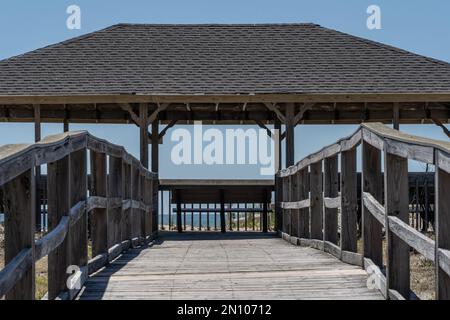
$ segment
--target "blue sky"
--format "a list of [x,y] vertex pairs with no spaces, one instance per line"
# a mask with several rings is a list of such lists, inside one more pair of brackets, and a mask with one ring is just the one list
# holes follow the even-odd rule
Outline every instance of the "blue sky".
[[[324,26],[392,45],[417,53],[450,62],[450,43],[448,35],[450,31],[450,2],[439,0],[420,1],[416,0],[398,0],[394,1],[376,0],[314,0],[307,1],[295,0],[225,0],[170,0],[158,1],[131,0],[127,1],[109,0],[42,0],[38,1],[20,0],[2,0],[0,7],[0,59],[23,53],[47,45],[122,22],[145,23],[254,23],[313,22]],[[246,165],[226,167],[218,166],[175,166],[168,161],[173,144],[169,144],[170,130],[164,144],[161,148],[160,173],[161,178],[259,178],[259,170],[257,166]],[[296,161],[316,150],[355,130],[356,126],[299,126],[296,130]],[[132,153],[138,157],[138,129],[131,125],[72,125],[71,129],[86,129],[95,135],[125,146]],[[33,142],[33,124],[22,124],[0,123],[0,144],[24,142]],[[443,140],[448,139],[437,126],[429,125],[420,126],[403,125],[401,129],[408,132]],[[71,3],[81,7],[82,15],[81,30],[67,30],[66,25],[66,9]],[[368,30],[366,26],[367,7],[372,4],[380,5],[382,16],[382,30]],[[61,124],[44,124],[43,129],[43,136],[63,131]]]

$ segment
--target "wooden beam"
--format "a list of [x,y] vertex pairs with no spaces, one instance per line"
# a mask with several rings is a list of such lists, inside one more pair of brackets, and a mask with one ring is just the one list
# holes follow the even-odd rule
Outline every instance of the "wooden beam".
[[[91,227],[92,249],[92,257],[109,252],[108,251],[108,243],[107,216],[108,218],[107,208],[98,208],[93,210],[91,217]],[[90,191],[90,195],[94,196],[103,197],[107,197],[107,159],[106,154],[91,151],[90,155],[91,163],[91,170],[92,188]]]
[[438,119],[434,117],[431,117],[432,121],[438,126],[441,127],[441,128],[446,135],[450,138],[450,130]]
[[176,124],[178,120],[173,120],[167,125],[166,126],[160,133],[159,132],[158,138],[161,144],[161,142],[164,136],[170,128],[171,128]]
[[[36,229],[40,231],[41,229],[41,192],[40,188],[41,172],[41,167],[37,165],[35,174],[36,184],[35,183],[36,191],[36,213],[35,211],[36,216],[35,221],[36,225]],[[34,112],[34,120],[35,138],[35,142],[39,142],[41,139],[41,108],[38,104],[33,106]]]
[[[323,184],[324,192],[324,197],[330,198],[334,198],[338,197],[339,186],[338,169],[338,155],[337,155],[324,159],[324,171],[323,175],[324,179],[324,186]],[[337,208],[330,208],[324,207],[324,241],[328,241],[334,244],[338,245],[338,212]]]
[[395,102],[393,106],[393,128],[397,130],[401,129],[400,128],[400,110],[399,103]]
[[272,137],[272,133],[270,129],[261,121],[259,120],[255,120],[255,123],[262,129],[266,130],[268,136],[271,137]]
[[119,105],[121,109],[125,110],[126,111],[130,114],[131,119],[137,124],[138,124],[141,122],[139,117],[133,110],[130,104],[128,103],[120,103]]
[[311,206],[310,210],[311,218],[311,239],[323,240],[323,235],[322,231],[323,227],[323,191],[322,168],[322,161],[320,161],[310,165],[310,194]]
[[275,114],[282,123],[286,123],[286,118],[280,110],[276,105],[277,104],[271,103],[264,103],[265,106],[271,111],[275,113]]
[[303,118],[306,111],[311,110],[314,104],[312,103],[305,103],[300,106],[300,111],[295,115],[294,120],[294,124],[298,124]]
[[286,168],[290,167],[290,166],[294,165],[295,154],[294,153],[295,147],[294,138],[295,140],[294,130],[295,126],[294,121],[294,109],[295,105],[291,103],[290,104],[286,104],[286,115],[285,119],[286,131]]
[[150,115],[148,119],[148,123],[152,123],[158,118],[158,114],[162,111],[166,110],[169,106],[171,104],[167,103],[162,103],[164,104],[157,103],[157,109]]
[[150,167],[149,166],[149,160],[148,139],[148,121],[147,123],[148,115],[148,104],[142,103],[140,105],[140,158],[141,164],[146,168]]

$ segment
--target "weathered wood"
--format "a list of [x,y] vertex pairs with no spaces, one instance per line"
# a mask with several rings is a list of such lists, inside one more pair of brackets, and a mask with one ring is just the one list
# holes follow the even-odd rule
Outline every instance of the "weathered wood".
[[393,127],[395,130],[399,130],[400,128],[400,109],[398,101],[393,104]]
[[311,204],[310,208],[311,220],[311,239],[323,239],[323,235],[322,231],[323,225],[323,202],[322,163],[320,160],[319,162],[315,163],[310,166],[310,196]]
[[[282,199],[283,199],[282,194],[283,189],[282,188],[282,180],[279,174],[275,174],[275,200],[274,198],[275,204],[275,228],[277,231],[281,231],[283,227],[283,217],[281,205]],[[278,172],[282,169],[281,162],[282,157],[281,142],[281,123],[277,117],[275,116],[274,124],[274,128],[276,132],[274,136],[275,140],[274,142],[276,146],[275,150],[278,151],[275,155],[276,172]]]
[[150,167],[149,166],[149,155],[148,144],[149,146],[148,139],[148,104],[142,102],[139,106],[139,117],[140,123],[139,121],[140,131],[140,158],[141,164],[146,168]]
[[364,268],[368,274],[370,282],[368,284],[379,290],[386,300],[388,296],[388,292],[386,282],[386,278],[382,271],[380,269],[378,265],[374,263],[371,259],[367,258],[363,258]]
[[[268,198],[269,198],[267,190],[264,190],[263,198],[264,198],[263,206],[262,219],[262,232],[267,233],[268,231]],[[239,223],[240,219],[238,217],[238,225]]]
[[[131,207],[126,208],[123,204],[122,211],[122,226],[121,237],[122,241],[128,240],[132,238],[132,225]],[[131,165],[127,164],[128,163],[123,162],[122,167],[123,165],[122,173],[123,171],[122,182],[122,192],[124,201],[127,200],[131,200]]]
[[309,194],[309,173],[306,167],[305,169],[299,171],[297,176],[298,182],[297,182],[299,187],[298,190],[298,196],[300,201],[304,201],[304,200],[308,202],[304,208],[300,208],[299,213],[299,238],[310,238],[310,210],[309,205],[310,207]]
[[65,216],[60,218],[60,222],[56,228],[55,228],[40,239],[36,240],[35,245],[35,260],[39,260],[47,255],[54,250],[59,247],[59,246],[65,239],[67,235],[70,223],[69,221],[69,217]]
[[116,206],[109,205],[108,209],[107,222],[107,247],[109,248],[116,244],[121,242],[122,238],[121,232],[122,232],[122,200],[123,185],[122,187],[123,179],[123,170],[122,159],[117,157],[109,156],[109,164],[108,187],[108,199],[117,199],[118,202]]
[[[436,172],[435,185],[436,186],[435,193],[436,198],[435,201],[436,205],[435,210],[436,250],[437,255],[436,258],[437,263],[435,263],[436,271],[435,275],[436,283],[436,299],[450,300],[450,274],[446,272],[442,266],[441,262],[446,261],[448,267],[449,257],[448,255],[446,260],[443,253],[450,251],[450,198],[448,195],[448,190],[450,190],[450,174],[441,169],[436,168]],[[442,156],[437,154],[438,159]]]
[[[385,194],[385,204],[387,219],[391,216],[397,218],[405,223],[409,223],[408,163],[406,158],[402,158],[385,152],[384,162],[385,164],[384,176]],[[391,230],[388,219],[386,225],[388,226],[387,239],[388,260],[387,263],[387,285],[388,289],[392,289],[397,291],[406,298],[409,298],[410,290],[410,269],[409,258],[410,260],[409,246]]]
[[[338,167],[338,156],[334,154],[334,156],[324,159],[323,190],[324,197],[330,198],[334,198],[338,197],[339,188]],[[334,244],[338,244],[338,213],[337,206],[333,208],[326,205],[327,201],[324,200],[325,204],[324,209],[324,219],[323,223],[324,233],[324,241],[328,241]]]
[[378,222],[380,225],[385,226],[386,222],[385,213],[385,209],[371,194],[367,192],[363,192],[362,195],[362,201],[367,211],[367,214],[371,214]]
[[294,139],[295,138],[294,131],[295,127],[294,118],[294,114],[295,104],[291,103],[287,104],[286,105],[286,115],[285,119],[286,133],[286,158],[285,156],[286,164],[286,168],[290,167],[290,166],[294,165],[295,153],[294,155],[295,150],[295,146]]
[[2,297],[12,289],[29,271],[33,264],[33,257],[31,249],[22,249],[0,272],[0,297]]
[[159,189],[159,146],[158,142],[159,138],[159,120],[155,119],[151,124],[152,129],[151,136],[152,145],[151,146],[151,171],[155,174],[155,178],[153,182],[152,190],[153,194],[152,204],[153,210],[153,232],[157,233],[158,227],[158,219],[159,201],[158,197]]
[[437,259],[439,262],[439,266],[449,277],[450,275],[450,250],[443,249],[439,249],[438,251],[437,249],[438,255]]
[[[47,167],[47,190],[48,212],[48,217],[49,231],[54,230],[60,224],[62,217],[68,219],[70,207],[69,202],[69,156],[66,157],[56,162],[49,163]],[[67,277],[66,270],[70,263],[70,231],[56,249],[49,253],[48,262],[48,299],[51,300],[55,299],[59,293],[67,289],[66,284]]]
[[435,261],[435,245],[434,241],[429,238],[418,231],[403,221],[398,218],[393,216],[389,216],[388,219],[389,230],[398,237],[411,247],[418,251],[418,252],[431,261]]
[[[362,148],[362,184],[363,192],[369,192],[378,202],[382,202],[382,189],[383,183],[381,171],[381,151],[371,145],[364,140]],[[363,252],[365,258],[369,258],[377,265],[381,267],[383,265],[382,252],[382,226],[363,204],[362,208],[363,222]]]
[[[71,207],[77,205],[82,201],[86,201],[87,183],[87,159],[86,148],[75,152],[70,155],[70,168],[69,172],[70,194],[69,198]],[[75,265],[81,268],[87,266],[88,258],[88,243],[87,220],[87,216],[84,209],[83,213],[75,224],[71,225],[69,233],[70,233],[70,264]]]
[[[107,223],[108,217],[107,208],[98,208],[93,210],[93,214],[91,216],[91,228],[92,250],[92,256],[94,257],[103,253],[106,253],[108,248],[108,227]],[[92,152],[90,153],[91,167],[92,188],[90,191],[91,196],[106,197],[107,193],[107,158],[105,153]]]
[[132,239],[141,237],[141,231],[140,227],[141,221],[141,215],[140,211],[137,207],[137,203],[133,203],[140,200],[139,197],[139,188],[140,190],[139,181],[139,177],[140,177],[138,168],[134,166],[131,166],[131,197],[132,201],[131,216],[131,223],[132,227],[131,237]]
[[341,180],[340,178],[341,190],[341,237],[340,242],[342,250],[353,252],[357,252],[357,212],[358,208],[357,197],[357,159],[356,148],[353,148],[341,153]]
[[108,255],[107,253],[103,253],[94,257],[88,261],[88,274],[90,275],[94,273],[103,267],[108,263]]
[[[298,228],[299,210],[297,209],[292,209],[294,210],[289,210],[290,214],[291,230],[291,235],[298,238],[299,234]],[[298,180],[296,176],[292,174],[289,178],[290,182],[290,201],[294,201],[298,200]]]
[[309,208],[310,206],[310,199],[306,199],[304,200],[292,202],[282,202],[280,207],[286,210],[297,209],[302,209]]
[[149,177],[145,177],[145,186],[144,201],[148,208],[145,213],[146,214],[145,233],[147,237],[149,236],[153,236],[153,212],[152,200],[153,192],[152,188],[153,186],[153,181]]
[[[15,257],[21,253],[24,249],[31,248],[32,257],[34,258],[34,238],[35,222],[34,209],[35,205],[33,196],[34,192],[33,188],[35,187],[33,182],[34,176],[31,169],[3,186],[3,191],[5,215],[4,225],[5,229],[5,266],[14,261]],[[5,298],[8,300],[33,300],[35,293],[35,284],[34,263],[32,263],[24,270],[22,270],[22,275],[10,290],[6,293]]]

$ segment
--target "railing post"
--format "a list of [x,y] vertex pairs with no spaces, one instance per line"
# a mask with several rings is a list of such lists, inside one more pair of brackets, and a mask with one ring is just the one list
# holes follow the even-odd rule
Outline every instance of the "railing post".
[[[309,176],[308,167],[307,167],[300,170],[297,175],[298,183],[297,181],[298,189],[298,200],[300,201],[305,200],[309,198]],[[299,210],[299,238],[310,239],[310,208],[304,208]]]
[[404,298],[409,299],[410,291],[410,250],[409,246],[389,229],[389,216],[395,216],[409,225],[409,191],[408,168],[408,160],[405,158],[390,154],[385,151],[385,157],[384,162],[385,166],[384,175],[385,197],[386,222],[388,259],[387,264],[387,288],[397,290]]
[[[337,198],[339,189],[338,166],[338,155],[337,155],[324,159],[324,197],[333,198]],[[337,208],[328,208],[324,207],[324,241],[328,241],[338,245],[338,213]]]
[[152,210],[153,212],[152,201],[152,179],[147,176],[145,176],[145,186],[144,201],[146,205],[146,209],[145,213],[146,217],[145,224],[145,229],[146,241],[147,239],[151,240],[153,235],[152,234],[153,217]]
[[182,220],[181,213],[182,215],[181,208],[181,193],[180,189],[177,189],[175,190],[176,194],[176,200],[177,198],[176,205],[176,210],[177,208],[176,217],[177,230],[180,234],[182,231]]
[[[131,222],[132,230],[131,237],[133,246],[136,246],[138,241],[140,237],[140,210],[132,207],[131,212]],[[131,193],[131,197],[132,203],[138,201],[139,201],[139,170],[134,163],[131,167],[131,186],[132,184]]]
[[276,230],[281,232],[283,229],[283,211],[281,207],[281,203],[283,198],[282,192],[283,194],[283,189],[282,180],[283,180],[279,175],[279,171],[275,176],[275,226]]
[[[140,214],[141,218],[140,221],[140,226],[141,242],[145,242],[147,236],[146,231],[146,221],[147,219],[146,214],[146,210],[145,208],[140,210]],[[145,177],[141,171],[139,169],[139,200],[141,204],[145,204],[144,198],[145,194]]]
[[107,245],[109,249],[116,244],[120,243],[122,239],[121,233],[122,233],[122,198],[123,186],[122,188],[123,178],[123,172],[122,159],[117,157],[109,156],[109,167],[108,190],[108,199],[116,199],[121,202],[116,206],[108,208],[107,218],[108,222],[107,231],[108,229],[108,240]]
[[450,190],[450,173],[447,172],[439,168],[439,152],[435,152],[435,164],[436,162],[435,181],[435,216],[436,244],[435,274],[436,288],[436,299],[443,300],[450,300],[450,277],[440,266],[439,249],[450,250],[450,198],[448,195],[448,190]]
[[[132,240],[132,217],[131,213],[132,211],[131,207],[127,207],[126,209],[122,209],[122,241]],[[123,161],[123,167],[122,171],[123,175],[122,179],[123,183],[122,184],[122,190],[123,198],[126,202],[131,200],[131,165]]]
[[[86,201],[87,193],[87,151],[85,148],[74,152],[69,155],[70,163],[70,173],[69,177],[70,191],[70,206],[71,208],[81,201]],[[84,210],[77,222],[73,223],[69,229],[70,237],[71,265],[75,265],[82,268],[87,266],[88,258],[88,236],[87,227],[88,227],[86,210]]]
[[[298,231],[299,224],[298,219],[299,221],[299,210],[297,209],[290,210],[291,231],[291,235],[295,237],[299,237],[299,229]],[[295,202],[293,201],[297,201],[298,197],[298,183],[297,174],[295,174],[290,176],[290,201]]]
[[[47,190],[48,212],[48,217],[49,231],[53,230],[60,222],[62,217],[69,216],[70,205],[69,204],[69,155],[60,160],[47,164]],[[66,237],[63,241],[56,249],[49,253],[48,260],[48,299],[53,300],[63,291],[67,290],[66,282],[68,276],[66,272],[67,268],[70,264],[70,234],[68,231]]]
[[341,237],[340,242],[342,250],[353,252],[357,252],[357,212],[358,208],[357,197],[357,157],[356,148],[341,152],[341,177],[340,181],[341,185]]
[[[91,227],[92,249],[92,257],[108,252],[108,248],[107,237],[108,239],[107,220],[108,215],[106,208],[98,208],[93,210],[91,217]],[[106,197],[107,187],[107,166],[106,162],[107,158],[105,153],[102,153],[91,151],[91,158],[92,196]]]
[[[362,160],[363,164],[362,169],[362,185],[363,191],[371,194],[378,202],[382,203],[382,184],[381,161],[381,151],[364,141],[362,142]],[[382,267],[383,265],[382,248],[382,225],[377,221],[363,204],[363,197],[361,197],[363,228],[363,241],[364,249],[363,253],[364,257],[371,259],[377,266]]]
[[4,205],[6,211],[4,224],[5,226],[5,265],[15,258],[22,250],[31,248],[32,252],[32,261],[30,266],[22,277],[4,297],[8,300],[35,300],[34,236],[35,228],[35,183],[33,169],[27,171],[19,176],[10,181],[3,186]]
[[[225,215],[224,190],[222,189],[220,189],[220,218],[221,232],[224,233],[226,232],[226,226]],[[193,212],[190,214],[193,215]]]
[[314,239],[323,240],[322,227],[323,229],[323,202],[322,165],[322,161],[319,161],[310,165],[310,196],[311,204],[310,208],[311,220],[311,238]]
[[[290,202],[291,193],[290,190],[290,176],[286,176],[282,178],[283,190],[282,194],[283,196],[283,202]],[[283,209],[285,208],[282,209],[283,215],[283,232],[289,235],[291,235],[291,221],[290,210],[288,209]]]
[[[264,189],[263,192],[263,204],[262,223],[262,232],[267,233],[268,231],[268,203],[269,199],[268,194],[268,190]],[[238,218],[238,222],[239,224],[239,220]]]

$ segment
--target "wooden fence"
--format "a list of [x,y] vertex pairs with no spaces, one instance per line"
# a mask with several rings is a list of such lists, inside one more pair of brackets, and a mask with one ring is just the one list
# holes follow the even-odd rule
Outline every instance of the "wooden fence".
[[[307,157],[297,164],[278,173],[276,179],[276,191],[283,196],[277,205],[282,213],[277,226],[285,239],[297,245],[311,246],[325,251],[348,263],[362,266],[369,270],[378,287],[386,298],[395,299],[410,299],[410,248],[414,249],[435,264],[436,299],[450,299],[450,197],[446,193],[450,191],[450,143],[408,135],[392,129],[380,123],[361,124],[354,134]],[[409,221],[408,158],[435,166],[435,241],[411,227]],[[362,233],[363,243],[362,254],[357,253],[357,147],[362,143],[362,204],[363,212]],[[383,231],[385,235],[387,258],[383,264]],[[338,178],[340,156],[341,179]]]
[[[150,241],[157,230],[157,213],[153,204],[157,199],[158,181],[156,176],[145,168],[122,147],[97,138],[84,131],[66,133],[49,137],[36,144],[28,145],[7,145],[0,148],[0,181],[5,209],[5,268],[0,271],[0,295],[8,299],[35,299],[35,262],[48,255],[48,299],[72,299],[77,293],[88,275],[96,271],[118,256],[125,249]],[[48,185],[47,183],[49,232],[42,237],[36,240],[35,230],[36,204],[36,167],[47,164]],[[91,191],[87,188],[88,170],[88,149],[90,153]],[[92,244],[92,259],[88,260],[88,240]],[[67,286],[68,278],[75,286]],[[68,271],[76,272],[69,277]],[[88,224],[90,227],[88,239]]]

